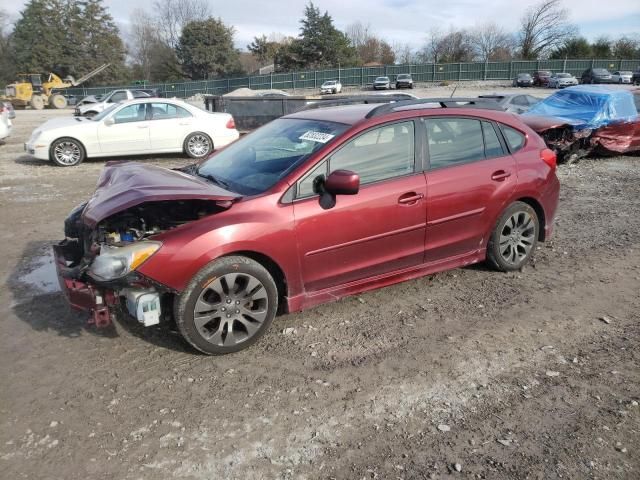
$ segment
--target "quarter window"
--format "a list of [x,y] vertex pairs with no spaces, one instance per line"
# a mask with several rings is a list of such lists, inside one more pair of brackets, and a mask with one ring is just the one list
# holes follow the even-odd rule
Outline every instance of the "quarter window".
[[453,118],[431,118],[424,121],[427,129],[430,165],[432,169],[445,167],[477,161],[485,158],[485,148],[480,120]]
[[412,173],[414,169],[414,125],[411,121],[392,124],[370,130],[349,142],[330,158],[330,171],[342,169],[352,171],[359,175],[361,184],[366,184]]
[[511,152],[514,153],[519,150],[524,146],[525,140],[525,135],[510,127],[504,125],[500,125],[504,134],[505,138]]

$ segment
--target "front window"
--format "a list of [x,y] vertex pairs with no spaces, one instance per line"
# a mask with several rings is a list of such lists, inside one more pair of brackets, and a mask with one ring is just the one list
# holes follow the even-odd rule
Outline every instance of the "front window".
[[117,104],[113,104],[101,112],[95,115],[91,118],[91,120],[96,121],[100,121],[102,120],[112,113],[119,105]]
[[263,127],[235,142],[210,158],[198,168],[197,174],[220,184],[227,189],[245,195],[256,195],[266,191],[312,155],[345,131],[350,126],[338,123],[316,120],[282,118],[272,121]]
[[146,110],[146,104],[133,104],[125,107],[115,113],[114,118],[116,124],[136,122],[145,120]]

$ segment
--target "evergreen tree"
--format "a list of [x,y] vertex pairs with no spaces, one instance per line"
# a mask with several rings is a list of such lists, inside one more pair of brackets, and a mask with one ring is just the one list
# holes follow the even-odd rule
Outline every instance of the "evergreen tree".
[[239,52],[235,49],[233,41],[234,29],[225,25],[221,19],[210,18],[202,21],[193,21],[186,24],[183,29],[176,50],[178,57],[181,62],[185,74],[190,78],[195,80],[212,78],[239,72],[241,69],[239,61]]
[[96,83],[110,83],[121,81],[128,74],[124,62],[126,52],[118,30],[111,16],[103,5],[102,0],[29,0],[21,14],[21,18],[17,21],[12,38],[12,42],[17,66],[22,72],[43,73],[54,72],[61,76],[72,75],[77,78],[104,63],[111,63],[111,67],[100,75],[91,80]]
[[322,68],[342,66],[351,66],[357,64],[357,52],[351,45],[347,36],[333,26],[333,20],[327,11],[322,15],[319,9],[312,2],[305,6],[304,17],[301,21],[301,35],[286,48],[279,52],[277,62],[280,69],[307,68]]

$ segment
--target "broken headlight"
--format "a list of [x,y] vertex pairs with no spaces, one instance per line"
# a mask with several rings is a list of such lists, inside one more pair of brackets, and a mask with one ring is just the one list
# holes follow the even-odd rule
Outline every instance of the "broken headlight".
[[100,254],[94,260],[89,270],[89,274],[93,277],[99,280],[112,280],[123,277],[137,268],[156,252],[161,247],[161,243],[152,241],[143,241],[122,247],[116,247],[105,245],[101,245]]

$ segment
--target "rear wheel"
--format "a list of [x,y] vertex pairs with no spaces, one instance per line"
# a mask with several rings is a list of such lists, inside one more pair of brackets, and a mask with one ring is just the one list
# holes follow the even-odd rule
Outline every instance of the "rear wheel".
[[58,109],[62,109],[66,108],[68,103],[66,98],[63,95],[59,94],[54,94],[49,97],[49,105],[53,108]]
[[196,275],[175,303],[175,321],[181,333],[188,343],[203,353],[217,355],[235,352],[248,347],[257,341],[267,330],[276,314],[278,303],[278,296],[276,284],[267,270],[256,261],[242,256],[230,256],[221,258],[209,264]]
[[64,167],[74,166],[80,164],[84,159],[86,154],[84,148],[81,143],[74,139],[68,137],[64,137],[54,141],[50,148],[49,157],[56,165]]
[[32,109],[38,110],[42,110],[45,106],[45,102],[42,96],[38,95],[33,95],[30,100],[29,103]]
[[185,140],[184,145],[184,151],[189,157],[197,159],[207,157],[213,150],[213,143],[210,137],[204,133],[200,132],[191,133]]
[[503,212],[492,233],[487,246],[487,259],[492,266],[501,271],[511,271],[520,269],[531,257],[536,248],[539,231],[539,219],[534,209],[529,205],[523,202],[514,202]]

